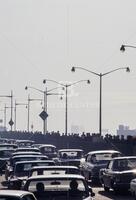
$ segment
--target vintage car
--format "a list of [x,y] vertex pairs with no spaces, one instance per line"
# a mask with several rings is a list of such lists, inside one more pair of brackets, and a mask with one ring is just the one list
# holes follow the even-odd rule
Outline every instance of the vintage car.
[[52,160],[37,160],[35,161],[27,161],[17,162],[15,165],[13,173],[12,172],[10,176],[7,180],[6,178],[7,181],[3,181],[2,184],[8,186],[8,189],[20,189],[22,185],[26,180],[28,177],[30,173],[31,168],[35,166],[51,166],[55,165],[55,162]]
[[0,200],[36,200],[35,195],[34,197],[33,193],[27,192],[28,191],[23,191],[19,190],[21,191],[17,190],[0,190]]
[[28,178],[24,186],[24,190],[26,190],[30,192],[33,192],[37,199],[39,200],[44,199],[44,200],[48,199],[59,200],[92,200],[92,196],[94,196],[94,194],[91,187],[90,189],[84,177],[80,175],[69,174],[65,174],[65,175],[54,175],[44,176],[46,175],[33,176],[29,178]]
[[56,158],[57,156],[57,150],[56,146],[49,144],[44,144],[40,146],[39,145],[39,149],[42,154],[48,156],[50,158]]
[[20,147],[31,147],[35,142],[36,141],[28,140],[16,140],[16,144]]
[[59,174],[61,175],[66,174],[79,174],[80,176],[80,171],[78,167],[74,166],[35,166],[37,167],[32,167],[29,174],[29,178],[30,176],[43,175],[50,175],[54,174],[52,175]]
[[79,167],[80,165],[81,160],[83,157],[83,150],[81,149],[62,149],[58,150],[58,163],[60,163],[60,165],[70,165]]
[[122,154],[118,151],[112,150],[101,150],[97,151],[92,151],[86,154],[85,159],[83,162],[81,162],[80,168],[83,175],[85,176],[86,180],[96,183],[98,183],[100,181],[99,178],[99,172],[101,168],[105,168],[106,167],[108,162],[114,157],[120,156]]
[[130,183],[130,189],[131,193],[134,198],[134,200],[136,200],[136,178],[134,179],[132,179]]
[[103,186],[105,191],[110,191],[108,190],[112,189],[116,192],[122,190],[126,191],[130,189],[130,183],[132,179],[136,178],[136,156],[131,156],[127,157],[122,157],[114,158],[110,161],[109,162],[106,168],[102,170],[101,178],[103,183]]

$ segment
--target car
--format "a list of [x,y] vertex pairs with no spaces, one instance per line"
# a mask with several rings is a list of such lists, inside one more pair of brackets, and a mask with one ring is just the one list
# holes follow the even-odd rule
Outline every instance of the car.
[[34,193],[34,194],[38,200],[44,200],[48,199],[59,200],[92,200],[92,198],[94,195],[92,188],[89,187],[84,177],[80,175],[69,174],[66,174],[62,175],[51,175],[47,176],[43,175],[29,177],[26,182],[24,186],[24,190]]
[[51,166],[55,165],[55,162],[52,160],[38,160],[34,161],[27,161],[17,162],[15,165],[14,170],[11,174],[6,181],[3,181],[2,184],[3,185],[8,187],[8,189],[20,189],[23,183],[25,182],[29,175],[31,168],[35,166]]
[[81,160],[83,157],[83,150],[81,149],[62,149],[58,150],[58,163],[60,163],[62,165],[70,165],[79,167],[80,165]]
[[39,145],[39,149],[42,154],[48,156],[50,158],[56,158],[57,156],[57,150],[56,146],[49,144],[44,144],[40,146]]
[[101,168],[105,168],[106,167],[108,162],[114,157],[120,156],[122,154],[118,151],[112,150],[100,150],[96,151],[92,151],[87,153],[83,162],[81,162],[80,169],[82,173],[85,177],[88,182],[97,183],[99,183],[100,182],[99,175],[100,172],[99,172]]
[[105,191],[110,191],[108,190],[113,189],[116,193],[122,190],[126,191],[130,189],[130,183],[132,179],[136,178],[136,156],[129,156],[127,157],[122,157],[114,158],[110,161],[109,162],[106,168],[102,170],[102,174],[101,177],[103,181],[103,186]]
[[32,167],[29,174],[29,178],[30,176],[43,175],[48,175],[46,176],[53,174],[53,175],[56,174],[80,174],[80,171],[78,167],[74,166],[35,166],[37,167]]
[[3,200],[36,200],[35,195],[34,197],[33,193],[27,192],[28,191],[14,190],[0,190],[0,199]]
[[16,140],[16,144],[20,147],[31,147],[35,142],[36,141],[28,140]]

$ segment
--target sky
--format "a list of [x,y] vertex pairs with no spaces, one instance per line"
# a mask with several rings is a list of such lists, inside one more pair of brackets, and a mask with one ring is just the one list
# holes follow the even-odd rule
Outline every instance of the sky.
[[[42,79],[49,79],[66,84],[72,83],[76,81],[89,79],[92,83],[88,85],[84,82],[68,88],[68,132],[71,132],[71,127],[79,126],[81,131],[90,132],[99,132],[99,77],[85,71],[78,70],[74,73],[70,72],[72,66],[82,67],[98,73],[104,73],[122,67],[130,67],[131,72],[127,73],[123,69],[103,77],[102,86],[102,129],[108,129],[110,133],[115,134],[119,124],[128,125],[132,129],[136,129],[136,66],[136,49],[128,48],[123,54],[120,50],[121,44],[136,45],[136,11],[135,13],[136,4],[135,0],[60,0],[0,0],[0,67],[1,71],[0,76],[0,95],[10,95],[11,90],[13,90],[14,102],[20,103],[27,103],[28,93],[33,100],[37,98],[42,99],[44,94],[32,89],[24,90],[25,86],[34,87],[44,91],[47,86],[47,90],[60,86],[52,82],[47,82],[45,86]],[[52,95],[48,97],[48,130],[64,132],[65,128],[65,94],[61,101],[59,95]],[[43,131],[43,121],[39,116],[43,106],[40,101],[32,101],[30,108],[30,127],[33,123],[33,131]],[[27,130],[27,109],[22,105],[17,107],[16,115],[17,119],[16,126],[17,130]],[[0,97],[0,120],[5,116],[3,110],[5,105],[10,106],[10,98],[4,98]],[[10,130],[9,122],[10,118],[10,109],[7,109],[7,128]],[[53,92],[62,93],[61,88]]]

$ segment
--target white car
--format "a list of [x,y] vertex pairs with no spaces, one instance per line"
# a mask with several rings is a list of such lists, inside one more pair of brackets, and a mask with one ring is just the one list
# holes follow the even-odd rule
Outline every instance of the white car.
[[92,190],[93,189],[89,187],[84,177],[80,175],[70,174],[65,174],[60,176],[60,174],[58,175],[51,175],[47,176],[43,175],[35,176],[31,176],[31,177],[27,179],[26,183],[24,186],[24,188],[26,191],[33,192],[37,199],[40,200],[50,200],[48,199],[57,200],[92,200],[94,195],[95,195]]
[[31,193],[26,191],[16,190],[0,190],[0,200],[14,200],[12,199],[17,200],[36,200],[35,196]]
[[130,189],[131,193],[135,200],[136,200],[136,178],[134,179],[132,179],[130,183]]

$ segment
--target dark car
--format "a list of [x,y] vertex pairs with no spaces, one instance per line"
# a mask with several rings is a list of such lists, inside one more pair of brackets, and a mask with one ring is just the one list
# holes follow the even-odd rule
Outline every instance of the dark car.
[[112,189],[116,192],[120,191],[121,190],[125,190],[125,191],[130,189],[130,183],[132,179],[136,178],[136,156],[131,156],[127,157],[121,157],[115,158],[110,161],[105,169],[102,169],[102,172],[101,177],[105,191],[110,191],[108,190]]
[[48,156],[50,158],[56,158],[57,156],[57,150],[56,146],[49,144],[44,144],[40,146],[39,145],[39,149],[42,154]]
[[80,167],[83,175],[85,176],[86,180],[93,182],[95,182],[95,183],[100,181],[99,178],[99,172],[101,168],[105,168],[106,167],[108,162],[114,157],[117,157],[121,155],[122,154],[118,151],[112,150],[101,150],[97,151],[92,151],[86,154],[88,155],[85,156],[85,160],[82,162],[81,163]]
[[81,149],[62,149],[58,151],[58,156],[59,160],[58,160],[61,165],[70,165],[79,167],[80,165],[81,160],[83,157],[83,150]]
[[8,188],[11,189],[20,189],[22,184],[22,182],[26,181],[26,180],[28,177],[30,173],[31,168],[35,166],[54,166],[55,164],[56,163],[52,160],[37,160],[33,161],[27,161],[17,162],[15,165],[13,173],[9,178],[8,181],[2,183],[4,184],[8,184]]

